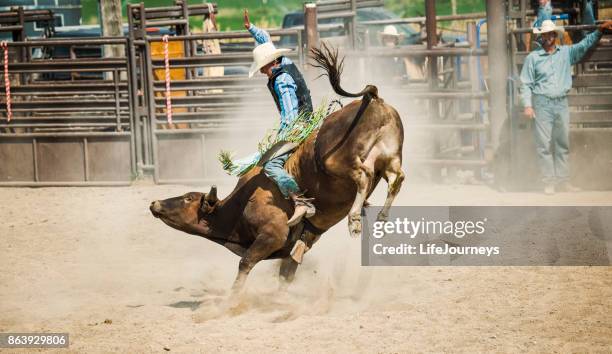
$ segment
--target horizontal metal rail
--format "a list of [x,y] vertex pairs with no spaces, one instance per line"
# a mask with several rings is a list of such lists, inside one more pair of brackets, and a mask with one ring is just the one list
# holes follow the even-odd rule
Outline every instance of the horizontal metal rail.
[[[184,15],[183,11],[183,7],[179,6],[166,6],[168,7],[163,7],[145,8],[145,20],[153,19],[173,17],[180,17]],[[209,9],[207,4],[195,4],[188,6],[188,10],[189,16],[196,16],[209,15]],[[132,15],[135,20],[139,21],[141,16],[140,12],[140,8],[136,6],[130,6],[129,9],[131,9]],[[212,3],[213,7],[213,12],[216,13],[218,12],[218,7],[216,3]]]
[[[317,1],[317,12],[321,14],[332,12],[336,12],[348,9],[351,9],[352,5],[350,0],[325,0],[321,1]],[[376,7],[381,7],[384,5],[384,1],[380,0],[357,0],[355,4],[355,8]]]
[[[11,89],[11,95],[16,96],[43,96],[47,97],[52,96],[57,96],[76,99],[75,95],[76,96],[107,96],[114,95],[115,91],[108,90],[100,91],[48,91],[39,91],[21,90],[18,86],[16,90]],[[122,96],[127,95],[128,91],[124,89],[124,90],[117,92]]]
[[[273,114],[271,107],[259,106],[254,106],[247,108],[249,110],[237,108],[235,104],[233,105],[229,105],[225,107],[205,107],[207,108],[197,107],[197,111],[193,112],[173,112],[173,120],[178,121],[184,119],[190,119],[194,117],[202,117],[203,120],[207,116],[216,116],[231,117],[237,115],[243,115],[247,113],[253,115],[261,113],[264,114]],[[157,113],[155,117],[161,121],[166,121],[166,113]],[[160,109],[165,107],[159,107]]]
[[[590,24],[592,25],[573,25],[563,26],[563,29],[567,31],[579,31],[583,30],[590,31],[597,29],[598,29],[599,25],[594,25]],[[533,32],[533,28],[532,27],[529,27],[525,28],[520,28],[512,29],[510,32],[514,34],[521,33],[529,33]],[[603,21],[599,21],[597,22],[601,22]]]
[[356,16],[356,12],[352,11],[344,11],[342,12],[324,12],[318,15],[318,19],[343,18],[352,18]]
[[433,165],[456,166],[485,166],[489,163],[485,160],[460,159],[445,159],[423,158],[407,156],[403,159],[410,163],[421,164]]
[[[60,123],[61,124],[69,124],[74,125],[83,124],[85,125],[94,123],[107,124],[112,121],[116,123],[121,122],[129,122],[130,117],[127,111],[122,111],[120,116],[114,115],[116,111],[112,110],[113,115],[108,115],[111,112],[110,110],[105,112],[107,115],[95,114],[85,111],[79,113],[82,114],[90,114],[91,117],[78,116],[79,112],[75,112],[75,115],[69,112],[64,114],[72,114],[68,116],[58,116],[54,113],[65,113],[63,112],[52,112],[48,114],[43,112],[31,111],[38,114],[30,115],[30,112],[24,111],[25,115],[14,115],[9,125],[16,124],[34,124],[39,125]],[[0,124],[5,121],[0,120]]]
[[[568,100],[570,105],[612,105],[612,93],[589,93],[581,94],[568,94]],[[609,118],[612,119],[612,117]]]
[[[14,123],[12,122],[8,124],[4,124],[0,123],[0,128],[81,128],[104,127],[116,127],[117,123],[79,123],[41,123],[37,122],[33,123]],[[123,127],[129,126],[129,123],[120,123],[119,125]]]
[[[612,47],[598,45],[593,50],[592,48],[587,57],[582,62],[595,62],[608,61],[612,61]],[[525,59],[530,52],[526,52],[521,51],[519,52],[515,52],[515,60],[516,64],[523,64]]]
[[[401,24],[406,24],[425,23],[426,19],[425,17],[413,17],[411,18],[391,19],[362,21],[358,24],[365,25],[378,25]],[[454,15],[450,15],[436,16],[436,21],[442,22],[467,20],[474,19],[486,18],[486,12],[478,12],[476,13],[470,13]]]
[[108,132],[63,132],[41,133],[43,132],[36,133],[32,133],[28,132],[22,133],[19,132],[15,133],[0,133],[0,138],[9,138],[38,137],[51,137],[55,138],[64,137],[122,137],[120,136],[129,137],[131,132]]
[[[252,39],[252,35],[250,33],[243,31],[229,31],[225,32],[216,32],[196,34],[187,35],[169,36],[168,41],[185,41],[200,40],[223,39],[232,39],[245,38]],[[268,30],[271,37],[286,35],[298,35],[300,34],[298,30],[290,29],[285,29],[281,30]],[[159,42],[163,41],[163,36],[147,36],[146,40],[150,42]],[[135,42],[139,44],[139,41]]]
[[570,124],[576,124],[605,123],[612,124],[612,110],[591,110],[587,111],[578,111],[570,112]]
[[482,56],[487,55],[487,50],[480,48],[451,48],[445,47],[439,48],[435,48],[428,50],[425,46],[419,45],[414,46],[405,46],[394,48],[380,48],[375,51],[363,52],[354,51],[350,52],[347,52],[347,55],[365,57],[413,57],[436,56]]
[[97,45],[110,44],[127,45],[127,38],[121,37],[106,37],[102,38],[82,38],[50,39],[43,39],[25,41],[17,42],[8,42],[8,47],[28,47],[51,46],[62,46],[71,45],[88,44]]
[[[170,66],[174,68],[179,67],[185,67],[209,65],[213,65],[217,66],[242,63],[250,64],[253,60],[253,55],[250,53],[234,53],[230,54],[213,54],[202,56],[179,58],[173,58],[169,59]],[[158,69],[165,68],[163,59],[153,59],[153,68]],[[289,53],[286,56],[293,59],[297,58],[297,52]]]
[[14,182],[0,181],[0,187],[112,187],[127,186],[131,185],[131,181],[88,181],[78,182],[80,181],[62,182],[38,181],[18,182]]

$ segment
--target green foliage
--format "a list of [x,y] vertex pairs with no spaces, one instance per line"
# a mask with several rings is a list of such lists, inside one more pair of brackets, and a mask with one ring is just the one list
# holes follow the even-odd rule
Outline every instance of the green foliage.
[[[387,8],[401,17],[417,17],[425,15],[425,2],[422,0],[385,0],[385,7]],[[465,13],[485,11],[485,1],[481,0],[457,0],[457,13]],[[451,0],[436,0],[436,11],[438,15],[449,15],[452,13]]]
[[[216,1],[219,6],[218,22],[221,30],[239,30],[243,28],[242,9],[248,8],[253,22],[263,27],[281,27],[283,16],[287,13],[302,9],[304,0],[224,0]],[[385,7],[402,17],[424,16],[425,10],[424,0],[385,0]],[[83,12],[83,24],[89,24],[98,23],[98,0],[82,0]],[[485,2],[481,0],[457,0],[457,13],[464,13],[485,11]],[[438,0],[436,4],[436,9],[439,15],[446,15],[451,14],[451,0]],[[152,7],[169,6],[173,4],[174,0],[144,0],[145,7]],[[127,3],[139,4],[139,0],[122,0],[124,17],[126,12]],[[200,19],[195,18],[191,20],[191,27],[201,27]],[[188,4],[201,4],[206,2],[202,0],[188,0]]]
[[[243,29],[243,21],[242,10],[248,7],[252,22],[259,24],[265,24],[265,27],[280,27],[284,15],[289,12],[300,10],[303,4],[303,0],[229,0],[217,1],[211,0],[211,2],[216,2],[219,6],[218,22],[221,30],[238,30]],[[98,0],[82,0],[82,15],[84,24],[93,24],[98,23]],[[152,7],[171,6],[175,2],[172,0],[144,0],[145,7]],[[137,4],[141,2],[137,0],[122,0],[124,19],[126,15],[127,3]],[[190,21],[192,27],[201,27],[200,19],[195,18]],[[188,4],[201,4],[207,2],[202,0],[188,0]]]
[[262,156],[274,145],[281,141],[287,141],[295,143],[299,145],[314,131],[320,127],[327,114],[327,105],[324,101],[313,113],[303,113],[296,117],[290,125],[279,135],[279,128],[269,130],[258,145],[258,152],[254,154],[241,159],[235,159],[232,153],[228,151],[221,150],[218,156],[224,170],[230,175],[241,176],[257,165]]

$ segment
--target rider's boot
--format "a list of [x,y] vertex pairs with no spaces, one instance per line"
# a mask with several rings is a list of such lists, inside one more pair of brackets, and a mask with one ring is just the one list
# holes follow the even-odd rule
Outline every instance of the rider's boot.
[[287,225],[291,227],[297,225],[301,221],[303,217],[309,218],[315,214],[316,210],[312,202],[315,199],[309,198],[305,198],[293,193],[289,196],[295,202],[295,207],[293,216],[288,220]]

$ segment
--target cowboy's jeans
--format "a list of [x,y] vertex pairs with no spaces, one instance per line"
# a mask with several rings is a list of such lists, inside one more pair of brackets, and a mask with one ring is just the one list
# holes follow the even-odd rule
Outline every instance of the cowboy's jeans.
[[593,7],[592,0],[583,0],[581,14],[581,24],[584,25],[595,24],[595,19]]
[[540,95],[533,95],[533,107],[536,113],[534,128],[534,135],[538,160],[543,182],[546,184],[558,183],[567,181],[569,177],[569,111],[567,97],[555,98],[551,98]]
[[[592,0],[583,0],[581,5],[581,25],[595,24],[595,19]],[[537,18],[533,26],[536,27],[542,26],[541,25],[544,20],[550,20],[553,13],[553,9],[550,1],[542,6],[539,6],[537,12]]]
[[539,27],[541,26],[543,21],[546,20],[550,20],[552,16],[553,10],[551,3],[551,1],[549,1],[543,5],[539,6],[537,12],[537,18],[533,25],[533,27]]
[[283,195],[287,198],[292,193],[299,193],[299,188],[295,180],[284,168],[286,162],[290,156],[292,152],[287,153],[279,156],[270,160],[264,164],[263,169],[266,176],[270,178],[276,183],[280,190]]

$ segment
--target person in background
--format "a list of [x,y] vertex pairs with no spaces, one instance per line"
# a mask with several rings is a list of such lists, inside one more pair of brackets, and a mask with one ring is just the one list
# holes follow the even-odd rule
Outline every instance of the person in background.
[[[533,25],[533,27],[540,27],[545,20],[552,20],[553,10],[551,0],[538,0],[538,5],[537,16],[536,20]],[[581,7],[581,20],[580,24],[585,25],[591,25],[596,23],[594,13],[593,4],[592,0],[582,0]],[[584,37],[587,35],[586,31],[582,33]]]
[[[376,66],[380,69],[382,77],[386,78],[389,77],[401,80],[411,79],[416,80],[424,79],[423,65],[416,62],[415,59],[411,59],[399,57],[385,57],[383,62],[378,62]],[[381,45],[388,48],[394,48],[398,47],[404,36],[400,34],[395,26],[391,25],[387,25],[382,32],[378,32],[378,37]]]
[[[299,70],[289,58],[282,55],[290,49],[277,49],[272,42],[268,33],[250,23],[248,10],[244,9],[244,25],[254,38],[257,43],[256,47],[253,51],[254,61],[249,72],[250,78],[258,71],[268,77],[267,86],[280,113],[280,128],[277,134],[282,137],[293,121],[302,113],[313,113],[313,108],[310,93],[305,80]],[[296,225],[304,217],[310,217],[315,214],[315,208],[310,200],[302,197],[296,181],[283,167],[293,151],[291,150],[266,162],[263,167],[264,174],[275,182],[284,196],[291,199],[295,204],[294,214],[288,221],[289,226]]]
[[580,61],[584,54],[601,39],[603,31],[612,29],[612,21],[606,21],[577,44],[557,46],[555,40],[564,31],[549,20],[544,20],[541,26],[533,29],[533,33],[541,36],[542,48],[533,51],[526,58],[520,75],[521,85],[521,100],[524,107],[524,115],[535,121],[534,134],[539,165],[546,194],[554,194],[556,187],[564,191],[579,191],[569,183],[569,112],[567,95],[572,86],[571,70],[573,65]]

